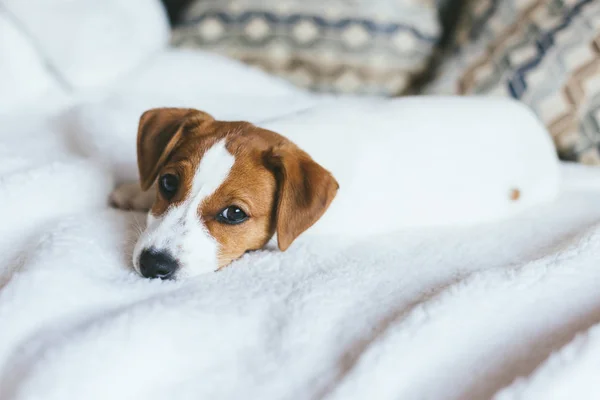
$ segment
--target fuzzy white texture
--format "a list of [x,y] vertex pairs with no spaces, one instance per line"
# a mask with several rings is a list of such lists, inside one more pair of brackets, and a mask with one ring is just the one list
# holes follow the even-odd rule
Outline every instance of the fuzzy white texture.
[[[208,56],[166,51],[120,84],[57,115],[47,115],[32,106],[24,112],[0,117],[0,400],[140,399],[399,399],[600,399],[598,368],[600,308],[600,172],[590,167],[556,165],[543,131],[527,112],[512,104],[479,100],[421,99],[352,102],[310,96],[234,63],[204,78],[189,78],[193,71],[209,71],[212,62],[228,63]],[[135,138],[137,121],[145,106],[199,106],[219,118],[247,119],[283,130],[341,178],[341,195],[358,194],[356,206],[340,201],[336,222],[344,216],[372,228],[398,221],[403,214],[412,221],[397,232],[348,236],[336,234],[304,235],[283,254],[273,246],[249,254],[220,272],[176,282],[142,279],[131,267],[131,253],[145,215],[109,210],[106,203],[115,179],[135,178]],[[523,203],[508,203],[506,189],[516,184],[522,189]],[[428,226],[427,209],[446,223],[444,227]],[[352,168],[345,162],[348,154],[361,161]],[[559,171],[564,179],[552,201]],[[377,205],[369,204],[366,188],[371,190]],[[420,205],[413,216],[404,207]],[[458,208],[462,195],[470,207]],[[311,133],[325,140],[320,147]],[[472,224],[479,218],[490,221],[484,224]],[[394,168],[381,172],[382,163]]]
[[[284,254],[272,247],[246,255],[223,271],[177,282],[141,279],[132,269],[130,255],[144,215],[108,210],[105,205],[111,189],[109,172],[95,157],[81,156],[59,117],[23,123],[20,119],[0,119],[0,207],[3,286],[0,290],[0,399],[61,399],[280,398],[383,399],[412,398],[487,399],[499,393],[498,398],[547,398],[549,385],[595,397],[600,391],[596,376],[597,333],[588,329],[600,321],[599,269],[600,243],[600,171],[581,167],[559,167],[565,177],[558,198],[493,223],[468,226],[406,228],[395,233],[348,238],[338,235],[303,236]],[[365,218],[388,218],[396,208],[388,201],[372,209],[355,211]],[[462,158],[482,149],[463,145],[447,150]],[[417,176],[429,161],[409,166]],[[86,131],[92,141],[102,142],[92,128]],[[404,102],[395,103],[399,113]]]

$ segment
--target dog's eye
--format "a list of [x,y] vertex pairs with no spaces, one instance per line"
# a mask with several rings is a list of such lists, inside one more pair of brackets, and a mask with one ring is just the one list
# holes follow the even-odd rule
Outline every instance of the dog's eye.
[[246,213],[237,206],[229,206],[220,212],[217,216],[217,221],[228,224],[232,224],[232,225],[241,223],[245,221],[248,217]]
[[170,199],[174,196],[178,189],[179,185],[179,179],[176,175],[172,174],[166,174],[161,176],[159,182],[159,188],[161,192],[166,199]]

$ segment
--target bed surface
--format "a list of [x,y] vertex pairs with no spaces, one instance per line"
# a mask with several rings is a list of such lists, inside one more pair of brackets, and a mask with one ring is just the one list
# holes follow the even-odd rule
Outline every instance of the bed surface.
[[130,268],[130,251],[145,216],[107,208],[108,195],[117,182],[135,178],[135,139],[137,118],[146,108],[175,104],[208,110],[223,119],[242,119],[266,123],[337,99],[310,95],[257,71],[205,53],[163,50],[158,46],[137,68],[100,87],[73,90],[87,75],[79,72],[71,77],[71,91],[55,81],[41,99],[19,99],[20,105],[0,114],[0,396],[0,400],[51,399],[367,399],[600,399],[600,290],[600,170],[561,164],[562,183],[556,200],[495,223],[457,227],[400,229],[394,233],[355,238],[302,236],[285,254],[273,246],[249,254],[222,271],[181,282],[143,280]]

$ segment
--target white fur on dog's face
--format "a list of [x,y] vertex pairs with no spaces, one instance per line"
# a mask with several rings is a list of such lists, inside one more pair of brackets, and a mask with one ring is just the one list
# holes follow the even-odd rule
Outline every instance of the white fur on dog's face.
[[203,223],[198,213],[203,200],[213,194],[223,183],[227,179],[236,158],[227,151],[224,140],[220,140],[208,149],[203,156],[194,174],[191,191],[181,204],[173,204],[160,216],[156,217],[149,213],[147,220],[147,226],[136,244],[133,254],[133,263],[136,270],[140,272],[139,261],[140,255],[143,250],[152,248],[158,251],[166,251],[179,261],[180,267],[176,274],[177,278],[193,276],[218,270],[218,260],[219,244]]

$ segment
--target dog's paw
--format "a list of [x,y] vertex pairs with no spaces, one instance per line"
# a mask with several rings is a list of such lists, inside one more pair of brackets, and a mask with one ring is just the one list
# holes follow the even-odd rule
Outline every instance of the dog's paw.
[[153,189],[144,192],[137,182],[135,183],[126,183],[119,186],[112,192],[109,199],[110,201],[110,205],[115,208],[124,210],[143,211],[148,211],[151,207],[155,197],[155,194]]

